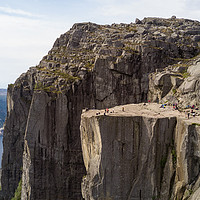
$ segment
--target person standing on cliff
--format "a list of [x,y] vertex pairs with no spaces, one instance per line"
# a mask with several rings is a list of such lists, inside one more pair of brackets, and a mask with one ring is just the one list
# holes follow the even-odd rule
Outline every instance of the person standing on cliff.
[[187,116],[188,114],[188,118],[189,120],[190,113],[188,111]]

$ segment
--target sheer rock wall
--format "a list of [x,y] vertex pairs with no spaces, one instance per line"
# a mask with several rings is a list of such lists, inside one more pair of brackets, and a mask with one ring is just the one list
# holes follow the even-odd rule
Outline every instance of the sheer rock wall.
[[22,193],[22,199],[81,199],[81,180],[85,170],[82,158],[80,134],[79,128],[82,108],[101,108],[130,103],[137,103],[147,101],[149,82],[149,73],[178,62],[178,59],[191,58],[199,54],[199,31],[200,23],[192,20],[169,18],[171,19],[146,18],[135,23],[126,24],[99,25],[91,23],[77,23],[67,32],[61,35],[55,42],[53,47],[37,66],[31,68],[16,81],[14,85],[9,85],[8,96],[8,113],[5,125],[4,140],[4,150],[2,166],[2,185],[1,198],[7,200],[12,196],[23,173]]
[[184,119],[174,115],[164,117],[158,115],[158,117],[153,116],[154,112],[153,109],[148,116],[144,116],[143,112],[132,116],[123,116],[123,113],[119,114],[104,116],[105,115],[97,116],[94,114],[91,116],[87,116],[87,112],[82,114],[81,126],[81,136],[83,156],[87,174],[83,179],[82,184],[82,193],[84,198],[88,200],[101,199],[144,199],[148,200],[155,199],[194,199],[199,195],[200,167],[200,154],[199,156],[200,145],[199,141],[200,137],[200,129],[199,125],[189,123]]

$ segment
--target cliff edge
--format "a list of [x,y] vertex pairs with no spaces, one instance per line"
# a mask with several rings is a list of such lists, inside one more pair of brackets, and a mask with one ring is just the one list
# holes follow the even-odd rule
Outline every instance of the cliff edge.
[[84,199],[92,200],[95,199],[139,199],[151,200],[154,199],[190,199],[197,200],[200,194],[199,191],[200,172],[199,174],[200,158],[199,152],[200,148],[199,140],[200,138],[200,124],[198,124],[200,117],[193,117],[188,120],[184,113],[174,110],[171,105],[161,109],[159,104],[131,104],[129,105],[113,108],[104,116],[105,110],[91,110],[83,113],[80,128],[84,162],[87,172],[82,181],[82,192]]

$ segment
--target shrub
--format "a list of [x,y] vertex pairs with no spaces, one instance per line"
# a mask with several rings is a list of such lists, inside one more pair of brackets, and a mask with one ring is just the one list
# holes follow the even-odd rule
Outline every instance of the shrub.
[[200,124],[198,123],[192,123],[192,125],[199,126],[200,126]]
[[177,91],[174,87],[172,90],[172,91],[174,95]]
[[18,186],[15,192],[14,197],[10,200],[21,200],[21,196],[22,184],[22,178],[19,182]]
[[172,158],[173,165],[175,168],[177,161],[177,159],[176,150],[174,149],[171,150]]
[[182,74],[184,79],[185,78],[186,78],[190,76],[191,75],[187,72],[186,72]]

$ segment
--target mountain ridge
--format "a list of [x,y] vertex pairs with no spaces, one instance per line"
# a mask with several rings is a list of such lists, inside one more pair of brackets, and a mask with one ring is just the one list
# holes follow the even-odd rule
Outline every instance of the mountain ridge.
[[[32,67],[18,78],[14,84],[8,86],[8,107],[4,138],[4,146],[2,178],[2,198],[9,199],[13,194],[22,177],[22,199],[82,199],[81,192],[81,181],[86,172],[83,162],[79,127],[83,108],[96,109],[101,109],[123,104],[149,102],[149,83],[151,74],[177,64],[183,60],[191,59],[198,55],[200,51],[199,45],[200,39],[200,22],[172,17],[168,19],[152,18],[137,19],[136,23],[126,24],[98,25],[93,23],[77,23],[67,32],[61,35],[55,42],[48,55],[44,56],[39,65]],[[164,81],[160,78],[155,88],[153,82],[151,92],[156,94],[162,91]],[[165,93],[169,92],[172,88],[167,88]],[[23,172],[20,170],[23,165]]]

